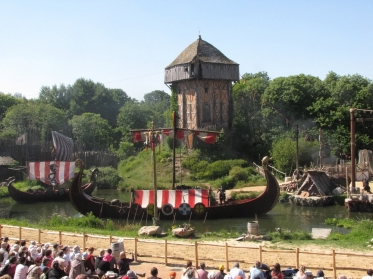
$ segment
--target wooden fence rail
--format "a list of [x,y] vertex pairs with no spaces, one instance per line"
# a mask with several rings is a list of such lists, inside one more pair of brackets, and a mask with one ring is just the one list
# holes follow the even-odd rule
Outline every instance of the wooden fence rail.
[[[164,265],[170,265],[169,260],[177,260],[177,262],[189,260],[185,255],[175,256],[170,255],[169,245],[178,245],[193,247],[195,264],[197,267],[199,262],[208,260],[215,263],[224,262],[228,271],[231,262],[238,262],[252,265],[256,262],[244,260],[242,256],[237,259],[228,256],[230,249],[245,249],[245,251],[253,250],[257,252],[257,258],[261,263],[263,260],[263,254],[268,253],[279,255],[280,254],[294,254],[294,263],[286,267],[299,268],[301,255],[306,255],[327,256],[331,261],[324,263],[324,270],[332,270],[334,278],[337,278],[337,271],[345,270],[366,271],[367,268],[352,266],[337,266],[336,261],[336,256],[359,257],[372,258],[373,254],[344,252],[337,252],[334,250],[322,252],[301,251],[297,248],[293,250],[282,250],[264,249],[261,245],[258,247],[251,247],[230,245],[226,242],[223,244],[200,243],[196,241],[193,243],[186,243],[166,240],[154,240],[113,236],[104,236],[81,233],[70,233],[59,231],[54,231],[7,225],[3,224],[0,227],[0,237],[8,236],[10,240],[21,240],[30,241],[35,239],[25,239],[22,235],[26,235],[25,231],[34,232],[39,243],[45,243],[43,236],[52,235],[56,235],[60,245],[64,244],[71,245],[71,243],[63,242],[63,237],[68,236],[78,238],[82,244],[83,251],[87,248],[86,242],[88,238],[95,239],[101,239],[106,241],[109,248],[113,242],[126,241],[128,245],[134,248],[135,261],[142,261],[138,258],[164,259]],[[224,255],[224,258],[218,259],[215,254],[213,259],[207,257],[198,252],[202,246],[214,247],[218,247],[222,250],[220,255]],[[145,255],[138,246],[142,243],[148,245],[153,244],[157,244],[157,251],[162,251],[161,245],[164,245],[164,255]],[[318,269],[321,267],[308,265],[307,268],[312,269]],[[150,260],[143,260],[149,262],[155,262]],[[331,262],[331,267],[326,266]],[[131,246],[129,242],[133,243]]]

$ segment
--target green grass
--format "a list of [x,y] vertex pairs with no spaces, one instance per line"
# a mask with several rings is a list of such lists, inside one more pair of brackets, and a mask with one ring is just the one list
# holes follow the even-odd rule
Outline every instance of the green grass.
[[[371,251],[373,248],[373,242],[370,241],[373,235],[373,221],[369,219],[357,220],[356,223],[347,234],[343,234],[334,232],[326,239],[312,239],[309,232],[298,230],[293,231],[285,229],[278,231],[266,232],[272,239],[269,246],[273,246],[283,249],[292,249],[295,247],[301,247],[311,244],[323,249],[352,249],[360,251]],[[66,217],[56,214],[47,219],[41,218],[37,221],[31,222],[25,219],[0,219],[0,224],[3,224],[48,230],[78,233],[87,233],[101,235],[109,235],[121,237],[130,237],[153,238],[150,236],[138,236],[138,231],[142,225],[138,223],[121,224],[115,220],[105,219],[100,219],[91,215],[80,217]],[[230,230],[222,229],[218,231],[197,231],[192,238],[207,241],[223,241],[237,238],[241,236],[240,232]],[[168,234],[165,238],[171,240],[180,239],[171,235],[171,229],[169,229]],[[186,225],[184,224],[176,224],[175,227]]]
[[239,191],[233,191],[235,192],[231,192],[230,197],[231,199],[236,200],[241,200],[249,198],[255,198],[260,195],[260,192],[252,191],[253,192]]
[[[225,189],[238,188],[251,186],[266,185],[266,179],[256,173],[252,167],[247,167],[247,162],[241,159],[231,160],[220,160],[214,161],[210,158],[206,158],[197,151],[193,151],[189,155],[185,149],[177,149],[176,154],[176,161],[180,162],[180,156],[182,156],[182,165],[181,172],[177,168],[176,178],[176,185],[183,185],[206,187],[209,185],[216,189],[223,185]],[[153,189],[153,176],[154,170],[152,152],[149,148],[149,151],[143,150],[135,156],[130,157],[125,160],[121,161],[118,167],[118,173],[122,180],[117,187],[122,191],[125,191],[130,187],[145,189]],[[172,185],[173,162],[172,161],[172,151],[163,145],[160,152],[157,148],[156,155],[156,165],[157,185],[159,189],[171,189]]]

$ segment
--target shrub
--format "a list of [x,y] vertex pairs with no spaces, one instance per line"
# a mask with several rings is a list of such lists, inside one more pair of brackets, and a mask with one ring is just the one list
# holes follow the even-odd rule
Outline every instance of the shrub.
[[243,168],[239,166],[234,166],[229,172],[229,176],[235,179],[235,181],[247,181],[248,179],[248,170]]
[[97,188],[106,189],[116,189],[121,179],[117,173],[117,170],[112,167],[100,167],[97,179]]
[[225,188],[223,189],[230,189],[234,188],[234,187],[236,183],[236,181],[231,177],[228,176],[224,177],[219,180],[219,184]]

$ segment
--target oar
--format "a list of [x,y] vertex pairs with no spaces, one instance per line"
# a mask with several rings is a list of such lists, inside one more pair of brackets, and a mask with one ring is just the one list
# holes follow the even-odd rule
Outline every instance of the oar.
[[190,223],[191,218],[192,214],[192,211],[191,211],[189,219],[189,225]]
[[135,211],[133,224],[134,224],[136,216],[137,216],[137,212],[138,208],[137,206]]
[[141,225],[143,218],[144,214],[145,210],[144,212],[143,210],[141,219],[140,222]]

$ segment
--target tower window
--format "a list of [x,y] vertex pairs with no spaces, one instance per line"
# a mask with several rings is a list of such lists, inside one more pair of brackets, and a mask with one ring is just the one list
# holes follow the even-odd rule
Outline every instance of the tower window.
[[212,121],[210,119],[210,104],[206,103],[204,103],[203,108],[203,120],[204,122],[208,122]]
[[191,76],[194,77],[194,63],[192,63],[191,66]]
[[205,93],[208,93],[208,89],[209,88],[205,87]]

